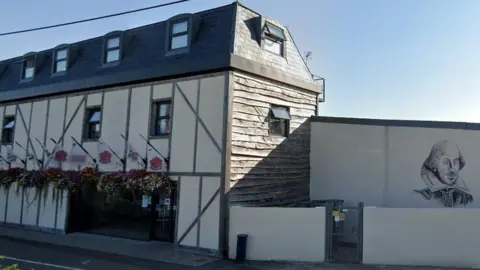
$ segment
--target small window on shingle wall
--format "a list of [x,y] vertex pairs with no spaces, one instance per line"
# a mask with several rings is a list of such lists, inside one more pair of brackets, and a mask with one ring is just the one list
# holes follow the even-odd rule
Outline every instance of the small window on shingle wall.
[[263,28],[263,48],[266,50],[284,57],[284,49],[286,38],[283,29],[272,24],[267,22],[265,22],[265,24]]
[[2,142],[5,144],[12,144],[14,140],[14,133],[15,121],[15,117],[13,116],[5,116],[3,120],[2,137]]
[[151,119],[152,121],[151,125],[150,136],[164,136],[169,135],[170,131],[171,105],[171,100],[160,100],[162,101],[157,101],[152,104],[152,115]]
[[86,110],[86,114],[84,126],[84,139],[89,140],[97,140],[100,138],[101,124],[101,118],[102,120],[101,113],[101,108],[99,107],[95,107],[93,108],[87,108]]
[[171,25],[170,34],[169,45],[169,49],[171,50],[188,47],[188,30],[189,24],[188,20],[183,20],[181,21],[173,22]]
[[120,45],[121,47],[120,41],[120,37],[118,36],[113,36],[115,37],[111,37],[107,38],[105,43],[104,62],[107,63],[118,61],[120,60]]
[[270,135],[275,136],[277,136],[288,137],[289,133],[289,129],[291,117],[289,111],[288,107],[284,107],[272,105],[270,110],[269,117],[269,131]]

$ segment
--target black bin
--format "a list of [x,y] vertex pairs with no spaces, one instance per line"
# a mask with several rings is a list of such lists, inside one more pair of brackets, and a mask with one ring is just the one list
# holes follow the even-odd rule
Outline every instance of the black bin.
[[237,236],[237,243],[236,256],[235,261],[239,263],[241,263],[245,262],[246,258],[246,254],[247,242],[248,235],[246,234],[240,234],[238,235]]

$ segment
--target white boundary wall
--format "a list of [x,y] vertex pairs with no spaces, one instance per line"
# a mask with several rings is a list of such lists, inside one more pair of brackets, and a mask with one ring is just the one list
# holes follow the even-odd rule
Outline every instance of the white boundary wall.
[[[37,230],[65,232],[67,228],[67,211],[69,200],[68,191],[61,192],[53,189],[53,187],[49,186],[48,196],[45,199],[43,190],[38,194],[36,188],[23,189],[19,189],[17,195],[17,183],[13,183],[8,190],[0,187],[0,224],[15,225]],[[63,199],[59,198],[63,195]],[[54,191],[56,195],[54,197]]]
[[229,258],[235,259],[236,254],[237,234],[248,234],[247,247],[247,260],[257,260],[266,261],[271,260],[286,261],[309,262],[323,262],[325,255],[325,207],[313,208],[265,208],[243,207],[231,207],[230,212],[229,235]]
[[480,244],[480,236],[478,226],[480,222],[480,209],[440,209],[384,208],[366,207],[364,210],[363,263],[368,264],[407,265],[450,267],[469,267],[480,268],[479,248]]

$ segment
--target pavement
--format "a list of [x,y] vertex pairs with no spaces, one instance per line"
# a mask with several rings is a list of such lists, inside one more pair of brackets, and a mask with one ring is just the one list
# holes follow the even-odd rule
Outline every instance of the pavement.
[[18,264],[20,270],[92,270],[114,269],[117,270],[147,270],[152,269],[173,270],[188,269],[211,270],[235,270],[239,269],[252,270],[310,270],[345,269],[354,270],[358,269],[367,270],[374,269],[397,270],[414,269],[421,270],[454,269],[452,268],[399,267],[391,266],[372,266],[358,265],[324,264],[290,263],[266,262],[249,262],[245,264],[237,264],[231,261],[221,260],[200,266],[190,266],[147,260],[124,256],[102,253],[74,248],[23,240],[0,237],[0,255],[4,258],[0,263],[2,267]]

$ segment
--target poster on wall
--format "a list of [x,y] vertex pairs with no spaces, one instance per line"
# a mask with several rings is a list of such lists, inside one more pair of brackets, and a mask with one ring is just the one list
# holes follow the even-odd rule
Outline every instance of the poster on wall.
[[421,171],[420,176],[426,187],[422,189],[413,190],[427,200],[436,200],[444,206],[450,208],[458,206],[465,206],[473,201],[473,197],[465,181],[460,175],[461,170],[466,166],[466,162],[457,144],[450,140],[443,140],[434,144],[431,149],[429,154],[421,167]]
[[147,195],[146,195],[142,195],[142,207],[145,208],[149,207],[150,203],[151,205],[152,197]]

